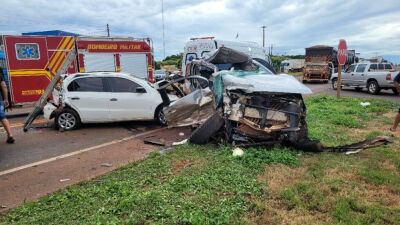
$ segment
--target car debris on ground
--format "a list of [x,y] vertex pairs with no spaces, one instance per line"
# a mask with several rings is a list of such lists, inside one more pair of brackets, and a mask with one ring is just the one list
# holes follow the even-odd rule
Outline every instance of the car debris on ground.
[[198,60],[194,60],[187,65],[186,72],[184,79],[187,92],[182,91],[181,99],[171,102],[163,91],[169,86],[174,86],[174,80],[158,87],[164,102],[164,113],[169,127],[190,126],[197,126],[188,139],[189,143],[200,144],[205,144],[212,141],[233,145],[239,147],[264,146],[271,146],[277,144],[289,145],[301,150],[319,152],[354,152],[371,147],[392,142],[389,137],[379,137],[373,140],[368,140],[350,145],[335,147],[324,147],[318,140],[309,140],[306,118],[306,108],[302,95],[312,93],[310,89],[291,76],[284,74],[276,74],[244,53],[225,47],[221,47],[207,58]]

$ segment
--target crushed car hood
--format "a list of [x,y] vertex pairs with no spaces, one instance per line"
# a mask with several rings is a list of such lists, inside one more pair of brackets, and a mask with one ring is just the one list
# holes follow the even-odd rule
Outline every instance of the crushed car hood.
[[217,76],[222,76],[223,84],[225,89],[230,90],[241,90],[247,93],[258,92],[284,93],[307,94],[311,94],[312,92],[309,88],[304,85],[292,76],[283,74],[281,75],[274,75],[264,74],[261,72],[255,72],[233,71],[222,71],[214,75]]

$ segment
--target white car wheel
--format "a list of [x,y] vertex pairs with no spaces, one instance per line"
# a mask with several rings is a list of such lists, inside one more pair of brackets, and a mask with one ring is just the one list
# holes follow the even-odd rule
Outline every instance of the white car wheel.
[[57,129],[58,128],[60,128],[64,130],[72,130],[78,128],[80,123],[79,118],[76,113],[73,110],[69,109],[65,109],[57,115],[56,120]]

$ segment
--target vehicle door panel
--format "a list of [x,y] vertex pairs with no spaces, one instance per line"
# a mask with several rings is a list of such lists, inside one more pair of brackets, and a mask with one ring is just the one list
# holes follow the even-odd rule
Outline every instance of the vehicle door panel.
[[346,69],[346,70],[342,72],[342,84],[345,85],[352,85],[352,82],[351,77],[353,73],[356,66],[357,65],[351,65],[351,66]]
[[352,80],[352,84],[358,86],[362,86],[365,82],[365,78],[366,70],[368,65],[366,64],[358,64],[357,68],[355,70],[352,74],[353,74],[351,78]]
[[89,77],[87,78],[78,78],[71,82],[68,86],[68,90],[66,96],[71,107],[75,109],[78,112],[82,122],[107,122],[109,119],[109,111],[107,107],[108,101],[108,93],[104,92],[103,79],[100,77]]
[[[109,96],[109,103],[110,117],[112,121],[142,120],[149,120],[154,118],[154,113],[155,107],[157,101],[161,101],[159,96],[155,96],[143,87],[131,80],[123,78],[110,77],[106,79],[110,85],[112,91]],[[145,90],[145,93],[139,93],[137,88],[141,88]]]

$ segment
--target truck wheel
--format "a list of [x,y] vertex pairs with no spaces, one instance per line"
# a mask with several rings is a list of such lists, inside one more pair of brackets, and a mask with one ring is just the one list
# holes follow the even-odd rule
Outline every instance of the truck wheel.
[[189,142],[191,143],[198,144],[204,144],[208,143],[209,139],[213,136],[223,127],[224,123],[224,119],[220,116],[218,112],[216,112],[208,119],[195,130],[193,132],[189,138]]
[[392,88],[392,90],[394,94],[395,95],[399,95],[399,93],[396,88]]
[[333,90],[336,90],[337,88],[337,78],[333,78],[335,79],[332,79],[332,86]]
[[79,116],[74,110],[67,108],[65,109],[64,109],[59,113],[57,115],[55,119],[55,124],[57,129],[62,129],[66,131],[71,131],[69,130],[77,129],[80,125],[80,120]]
[[378,81],[372,80],[368,82],[367,87],[368,93],[376,95],[377,94],[380,92],[380,88],[377,82]]

